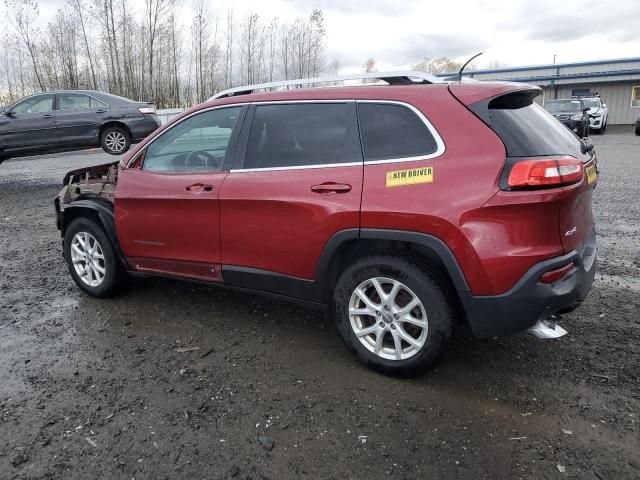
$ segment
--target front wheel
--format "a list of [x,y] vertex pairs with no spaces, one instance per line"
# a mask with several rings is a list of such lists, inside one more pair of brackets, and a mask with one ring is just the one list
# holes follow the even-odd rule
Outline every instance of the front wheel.
[[364,364],[375,370],[391,375],[407,377],[420,375],[437,364],[450,340],[453,321],[453,306],[434,275],[403,257],[392,255],[379,255],[362,259],[346,269],[339,279],[334,292],[334,311],[336,324],[342,339]]
[[106,128],[102,133],[100,140],[102,148],[108,153],[112,155],[119,155],[125,153],[130,148],[131,142],[131,138],[128,132],[124,128],[116,126]]
[[89,295],[97,297],[108,297],[116,294],[126,281],[126,272],[112,245],[102,227],[89,218],[79,218],[72,221],[65,233],[64,242],[64,257],[67,263],[70,274],[77,285]]
[[636,126],[635,131],[635,135],[640,136],[640,124]]

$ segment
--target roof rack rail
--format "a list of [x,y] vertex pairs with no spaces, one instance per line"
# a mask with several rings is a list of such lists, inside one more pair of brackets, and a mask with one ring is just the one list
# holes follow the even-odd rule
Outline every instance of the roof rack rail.
[[319,77],[280,81],[235,87],[220,92],[209,98],[208,101],[238,95],[250,94],[257,90],[273,88],[286,87],[357,80],[372,79],[382,80],[386,82],[390,85],[402,85],[425,84],[445,83],[444,80],[428,73],[415,71],[401,71],[399,72],[372,72],[334,76]]

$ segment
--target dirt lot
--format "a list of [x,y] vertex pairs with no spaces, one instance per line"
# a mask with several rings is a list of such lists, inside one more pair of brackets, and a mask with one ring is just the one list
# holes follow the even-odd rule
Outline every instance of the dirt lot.
[[[170,280],[136,280],[127,294],[109,301],[87,298],[74,286],[62,261],[59,234],[54,225],[52,200],[64,171],[112,159],[101,153],[70,154],[8,161],[0,166],[0,464],[0,478],[151,478],[273,478],[533,478],[640,479],[640,139],[627,130],[595,136],[602,172],[594,201],[598,226],[600,274],[585,304],[561,322],[570,334],[557,341],[541,341],[525,335],[482,341],[459,336],[437,370],[417,380],[394,380],[365,370],[344,348],[332,326],[320,313],[278,301]],[[267,435],[275,441],[269,451],[258,440]]]

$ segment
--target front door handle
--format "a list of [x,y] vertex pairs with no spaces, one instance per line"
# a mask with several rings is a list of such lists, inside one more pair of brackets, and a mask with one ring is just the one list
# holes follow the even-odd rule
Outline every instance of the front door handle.
[[52,115],[50,114],[44,114],[44,118],[52,118]]
[[184,189],[187,191],[193,194],[199,194],[203,192],[210,192],[214,189],[212,185],[205,185],[200,183],[196,183],[188,186]]
[[311,186],[310,189],[312,192],[327,195],[331,195],[341,193],[346,193],[352,190],[351,185],[331,182],[324,182],[326,183]]
[[106,113],[106,110],[102,109],[100,109],[95,112],[99,114]]

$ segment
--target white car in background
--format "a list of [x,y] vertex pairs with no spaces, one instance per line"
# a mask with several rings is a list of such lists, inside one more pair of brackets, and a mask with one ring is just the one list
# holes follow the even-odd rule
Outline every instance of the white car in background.
[[604,134],[605,132],[608,120],[608,107],[606,103],[604,103],[600,97],[596,95],[597,96],[582,96],[578,97],[584,102],[585,107],[589,108],[588,114],[589,118],[589,129],[600,134]]

